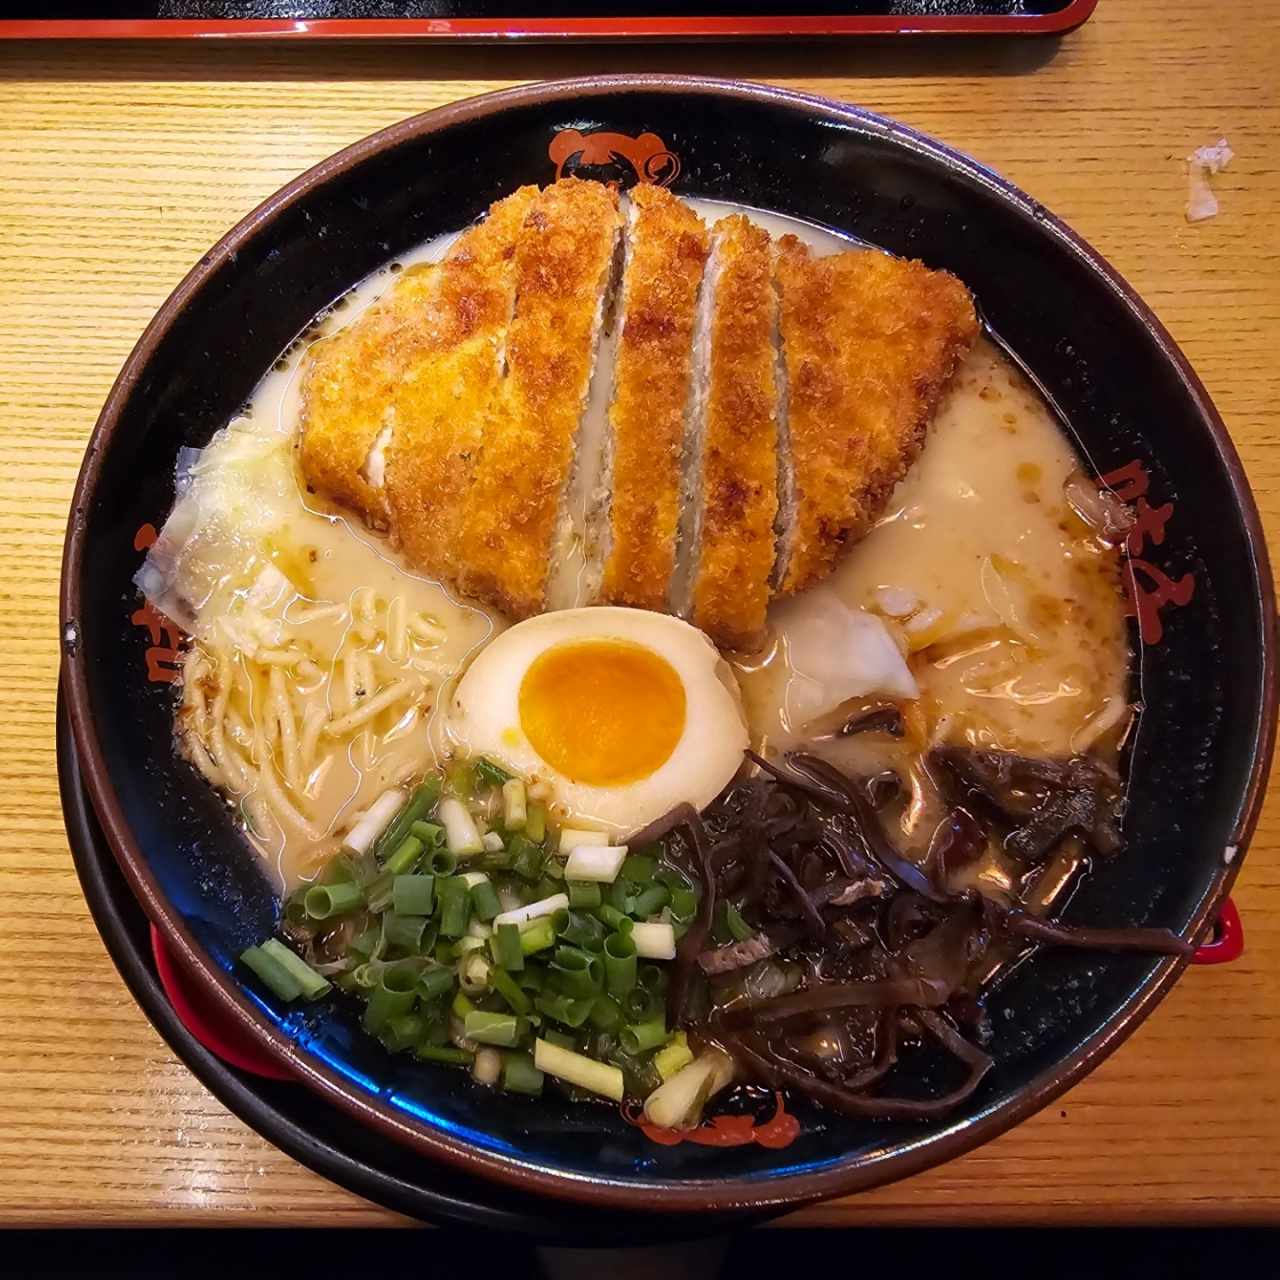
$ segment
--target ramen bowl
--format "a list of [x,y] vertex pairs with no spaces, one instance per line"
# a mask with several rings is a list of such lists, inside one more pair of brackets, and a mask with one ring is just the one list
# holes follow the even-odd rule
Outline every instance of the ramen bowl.
[[684,78],[606,77],[540,85],[486,96],[415,117],[361,141],[302,175],[242,221],[202,258],[149,325],[113,387],[90,443],[69,519],[62,588],[63,681],[86,790],[127,881],[175,956],[232,1021],[308,1088],[386,1141],[475,1177],[601,1209],[696,1212],[776,1209],[897,1179],[976,1147],[1051,1101],[1120,1044],[1180,976],[1183,958],[1060,950],[1032,953],[989,997],[995,1066],[973,1095],[942,1120],[857,1120],[770,1095],[723,1140],[655,1144],[618,1109],[495,1093],[447,1071],[394,1058],[360,1032],[356,1012],[337,999],[300,1009],[276,1004],[245,981],[235,956],[276,929],[280,902],[224,803],[175,752],[172,719],[181,634],[141,601],[131,579],[172,504],[178,452],[203,446],[249,397],[262,373],[325,306],[390,258],[472,220],[514,187],[572,173],[627,185],[639,180],[791,216],[952,271],[971,287],[990,330],[1048,398],[1090,469],[1139,511],[1126,548],[1139,699],[1145,708],[1130,742],[1124,854],[1099,864],[1070,898],[1063,920],[1167,927],[1194,941],[1205,935],[1237,872],[1260,806],[1275,721],[1274,597],[1258,515],[1227,433],[1201,385],[1160,323],[1106,263],[1039,204],[972,160],[888,120],[839,104],[764,87]]

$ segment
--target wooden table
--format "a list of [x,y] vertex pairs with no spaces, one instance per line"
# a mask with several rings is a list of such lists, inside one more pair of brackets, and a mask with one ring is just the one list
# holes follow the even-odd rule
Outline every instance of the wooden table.
[[[1060,42],[917,42],[819,47],[563,48],[36,46],[0,48],[0,633],[0,1224],[382,1224],[402,1221],[298,1167],[225,1112],[168,1051],[126,993],[93,927],[68,856],[55,783],[56,597],[65,515],[86,440],[114,375],[151,314],[193,262],[226,228],[297,172],[353,140],[413,113],[509,83],[605,70],[700,72],[764,80],[859,103],[935,134],[1000,170],[1062,215],[1135,284],[1182,344],[1219,405],[1242,454],[1277,553],[1280,549],[1280,247],[1275,228],[1280,199],[1280,6],[1251,6],[1248,20],[1212,0],[1104,0],[1094,20]],[[794,1215],[794,1224],[1278,1221],[1280,1213],[1280,797],[1273,792],[1236,892],[1249,942],[1242,962],[1192,972],[1127,1046],[1058,1104],[982,1150],[905,1183]],[[1237,158],[1217,183],[1222,215],[1196,227],[1183,221],[1187,152],[1227,135]]]

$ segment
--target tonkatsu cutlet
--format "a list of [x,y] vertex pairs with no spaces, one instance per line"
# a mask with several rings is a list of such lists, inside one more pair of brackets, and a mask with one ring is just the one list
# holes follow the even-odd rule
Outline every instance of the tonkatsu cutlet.
[[407,269],[383,297],[334,335],[316,342],[307,353],[301,388],[299,460],[304,477],[311,488],[356,511],[371,525],[386,525],[388,515],[382,485],[380,441],[390,429],[394,389],[411,354],[431,326],[437,266],[428,263]]
[[[514,235],[538,188],[526,187],[494,205],[487,220],[459,237],[442,263],[417,265],[406,270],[385,295],[334,336],[316,343],[308,353],[301,393],[299,464],[308,485],[340,504],[352,507],[372,525],[397,524],[405,514],[392,510],[387,485],[394,435],[408,410],[417,439],[432,428],[413,421],[414,397],[402,395],[406,384],[428,390],[418,410],[434,420],[432,398],[444,383],[442,361],[487,342],[497,342],[509,319]],[[444,467],[445,482],[455,473]]]
[[866,533],[922,448],[928,424],[955,369],[977,338],[978,324],[971,297],[962,283],[950,274],[870,249],[817,258],[795,236],[784,236],[777,245],[776,276],[780,299],[779,322],[785,376],[786,426],[792,470],[790,495],[785,492],[778,581],[783,594],[799,592],[830,573],[842,549]]
[[715,225],[707,281],[708,323],[703,326],[705,384],[701,443],[692,462],[690,570],[693,584],[688,609],[689,619],[722,646],[747,650],[763,636],[775,553],[775,521],[777,507],[778,400],[775,345],[777,312],[769,234],[741,215],[733,215]]
[[539,191],[530,185],[492,206],[486,219],[457,239],[438,269],[437,283],[414,350],[392,392],[394,430],[387,449],[385,491],[392,527],[409,561],[437,578],[457,577],[456,552],[485,424],[501,384],[516,290],[516,243]]
[[508,337],[506,376],[489,416],[458,543],[459,584],[466,593],[496,605],[513,618],[524,618],[544,609],[553,547],[574,463],[577,438],[592,375],[621,221],[616,193],[598,183],[566,178],[542,191],[526,218],[516,245],[516,306]]
[[707,228],[689,207],[661,187],[640,184],[630,194],[627,256],[618,311],[619,335],[615,355],[612,402],[609,411],[602,487],[604,539],[600,602],[657,610],[668,609],[680,513],[681,469],[689,410],[695,316],[708,246]]

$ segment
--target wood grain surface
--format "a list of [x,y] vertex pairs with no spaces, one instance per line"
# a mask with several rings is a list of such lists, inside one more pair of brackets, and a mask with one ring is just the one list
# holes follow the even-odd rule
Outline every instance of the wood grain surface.
[[[837,46],[541,49],[204,45],[10,46],[0,52],[0,645],[0,1224],[386,1224],[404,1221],[312,1176],[228,1115],[167,1050],[126,993],[92,925],[67,852],[55,782],[56,597],[65,514],[85,443],[113,377],[151,314],[194,261],[230,225],[293,175],[351,141],[410,114],[509,83],[601,71],[680,71],[765,80],[858,103],[935,134],[1006,174],[1065,218],[1125,274],[1170,327],[1209,387],[1241,451],[1276,552],[1280,525],[1280,238],[1280,5],[1223,6],[1216,0],[1103,0],[1094,20],[1061,41],[898,42]],[[793,1224],[1280,1221],[1280,798],[1273,792],[1237,888],[1249,949],[1237,964],[1193,970],[1123,1050],[1058,1104],[982,1150],[913,1180],[793,1215]],[[1183,221],[1186,153],[1225,134],[1237,157],[1217,182],[1221,216],[1194,227]]]

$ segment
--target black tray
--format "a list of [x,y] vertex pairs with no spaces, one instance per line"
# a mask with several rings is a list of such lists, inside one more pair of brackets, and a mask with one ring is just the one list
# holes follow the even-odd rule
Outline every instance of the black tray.
[[128,888],[84,792],[75,748],[60,692],[57,713],[57,758],[61,803],[74,864],[95,924],[126,986],[165,1041],[210,1092],[246,1125],[314,1172],[383,1207],[431,1223],[515,1233],[549,1243],[585,1246],[665,1243],[708,1236],[761,1222],[767,1215],[734,1212],[662,1218],[660,1228],[643,1210],[596,1214],[578,1205],[527,1195],[468,1177],[378,1138],[300,1085],[263,1079],[229,1066],[202,1046],[177,1015],[164,992],[152,957],[149,922]]

